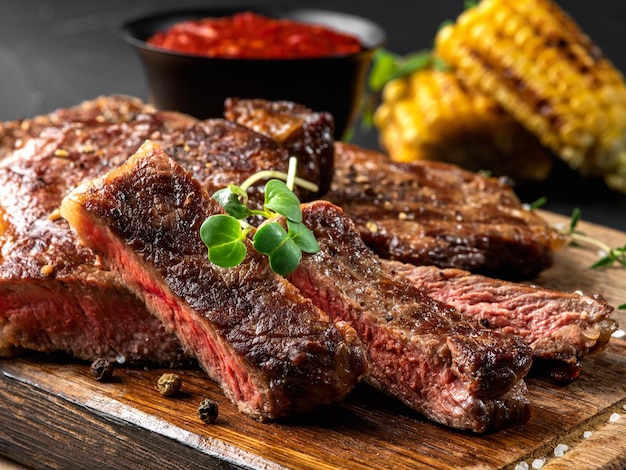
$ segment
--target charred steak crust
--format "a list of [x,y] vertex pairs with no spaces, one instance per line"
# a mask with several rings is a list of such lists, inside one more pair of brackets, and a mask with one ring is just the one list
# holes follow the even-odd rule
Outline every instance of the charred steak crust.
[[511,188],[499,179],[485,177],[446,163],[426,161],[407,163],[392,162],[384,154],[337,141],[335,145],[335,171],[331,190],[325,198],[338,205],[353,218],[364,241],[382,257],[420,265],[432,265],[444,268],[457,268],[492,276],[516,279],[531,278],[552,264],[552,252],[565,243],[564,237],[551,227],[533,211],[525,210]]
[[547,289],[538,286],[495,279],[456,269],[441,269],[430,266],[417,266],[391,261],[383,261],[388,270],[405,276],[419,288],[435,299],[453,306],[461,312],[479,320],[486,327],[519,336],[525,340],[533,350],[534,365],[533,369],[559,382],[568,382],[578,377],[580,370],[580,359],[587,355],[600,350],[607,344],[618,325],[609,317],[614,309],[601,296],[578,293],[568,293]]
[[269,137],[286,148],[289,154],[298,157],[299,164],[298,175],[319,185],[319,191],[314,194],[302,193],[301,200],[306,200],[318,197],[324,194],[329,190],[333,172],[334,160],[334,118],[328,113],[315,112],[302,105],[286,101],[269,101],[258,99],[250,99],[228,98],[225,103],[225,118],[243,125]]
[[[287,151],[273,140],[242,125],[222,119],[211,119],[192,124],[176,131],[162,134],[151,139],[160,145],[165,153],[187,169],[203,186],[210,194],[231,184],[240,184],[255,173],[266,170],[288,171],[289,155]],[[263,191],[265,180],[261,180],[248,191],[252,201],[263,200]]]
[[46,352],[65,351],[80,359],[91,360],[103,356],[134,363],[162,365],[177,365],[191,360],[174,335],[166,333],[161,323],[148,312],[143,304],[103,265],[95,254],[82,245],[58,212],[62,197],[80,182],[102,174],[121,163],[148,137],[187,120],[182,116],[155,114],[138,100],[125,97],[115,96],[94,100],[38,118],[5,124],[5,143],[10,149],[0,161],[0,298],[0,349],[6,353],[23,348]]
[[105,176],[75,190],[64,200],[61,211],[89,246],[103,255],[131,287],[196,356],[199,362],[241,411],[260,420],[276,419],[342,400],[364,373],[364,360],[361,345],[352,329],[344,323],[337,329],[324,313],[302,296],[293,285],[271,271],[265,258],[251,250],[243,264],[231,269],[219,268],[208,261],[206,249],[199,236],[199,227],[208,215],[220,212],[220,208],[183,168],[165,155],[155,143],[147,142],[127,163]]
[[524,422],[529,418],[530,408],[523,379],[531,365],[531,349],[518,338],[480,328],[477,323],[461,316],[455,309],[431,298],[401,276],[395,276],[386,271],[376,255],[364,245],[352,220],[340,209],[328,202],[320,201],[303,205],[304,221],[314,233],[322,250],[315,255],[305,256],[289,279],[308,297],[333,318],[344,320],[354,327],[364,344],[369,365],[367,379],[375,387],[398,398],[410,407],[433,420],[456,428],[482,432]]
[[[0,124],[0,226],[0,355],[19,347],[47,352],[62,350],[82,359],[92,360],[102,355],[124,358],[135,363],[174,365],[190,359],[172,334],[168,340],[160,322],[147,312],[144,304],[132,294],[91,250],[81,245],[67,223],[58,217],[58,208],[63,197],[78,184],[99,176],[118,166],[134,153],[147,138],[157,141],[211,192],[230,184],[240,184],[249,176],[261,170],[287,170],[289,154],[286,149],[268,137],[236,123],[221,119],[198,122],[189,116],[173,112],[158,112],[137,98],[115,95],[86,101],[77,106],[34,118]],[[308,178],[307,171],[319,174],[314,164],[304,163],[301,175]],[[251,189],[253,199],[263,191],[261,182]],[[59,324],[68,324],[66,331],[60,331]],[[314,156],[321,150],[310,150]]]

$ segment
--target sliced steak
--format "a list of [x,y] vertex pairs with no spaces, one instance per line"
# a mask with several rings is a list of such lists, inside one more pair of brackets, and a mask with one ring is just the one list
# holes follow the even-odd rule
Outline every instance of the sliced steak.
[[[334,119],[330,114],[315,112],[302,105],[286,101],[269,101],[257,99],[243,99],[231,98],[226,100],[225,107],[225,118],[237,122],[271,138],[286,148],[290,155],[297,156],[299,161],[304,163],[298,167],[298,175],[320,185],[319,190],[316,194],[309,195],[315,197],[325,194],[329,189],[332,178],[334,162]],[[311,199],[308,194],[303,194],[300,200]]]
[[81,245],[65,221],[59,217],[58,210],[62,197],[78,183],[103,173],[123,162],[148,137],[171,127],[164,115],[152,114],[137,100],[120,97],[98,99],[45,117],[5,126],[13,131],[6,133],[4,143],[11,146],[0,163],[0,322],[0,350],[5,356],[23,348],[46,352],[65,351],[80,359],[91,360],[101,356],[146,364],[175,365],[191,359],[183,350],[176,337],[166,332],[161,323],[147,311],[144,304],[135,296],[103,265],[95,254]]
[[[271,139],[241,125],[222,119],[199,122],[182,114],[156,111],[136,98],[113,96],[99,98],[34,119],[4,123],[0,128],[0,185],[4,188],[0,194],[0,354],[9,354],[20,348],[49,352],[60,350],[89,361],[101,355],[124,358],[131,362],[173,364],[189,357],[181,349],[175,337],[165,333],[159,321],[149,314],[144,306],[89,249],[82,246],[66,222],[58,217],[58,208],[62,198],[78,184],[102,175],[124,162],[149,138],[159,142],[167,152],[189,170],[211,192],[230,184],[241,184],[247,177],[261,170],[288,170],[288,151]],[[320,172],[312,165],[305,165],[300,176],[315,178]],[[262,193],[262,181],[250,191]]]
[[303,205],[304,221],[314,233],[322,250],[315,255],[305,256],[289,279],[306,295],[333,318],[344,320],[354,327],[364,344],[368,363],[367,381],[379,389],[398,398],[404,403],[432,420],[455,428],[483,432],[525,422],[529,417],[530,407],[523,378],[531,366],[531,350],[520,338],[481,328],[478,323],[460,315],[455,309],[431,298],[402,276],[396,276],[387,271],[375,254],[364,245],[350,217],[329,202],[319,201]]
[[478,319],[485,327],[517,335],[524,339],[533,350],[533,369],[559,382],[566,383],[576,379],[580,372],[580,358],[602,349],[608,342],[617,325],[610,315],[614,308],[598,295],[589,296],[578,293],[566,293],[525,284],[498,280],[456,269],[441,269],[429,266],[416,266],[387,260],[386,265],[391,270],[408,278],[419,288],[432,297]]
[[338,402],[344,398],[364,373],[364,359],[361,345],[353,329],[341,321],[337,327],[290,283],[270,270],[265,258],[251,249],[241,265],[231,269],[217,267],[208,260],[206,249],[199,235],[200,226],[208,215],[221,213],[221,208],[182,167],[172,160],[154,143],[147,142],[127,163],[107,175],[77,189],[64,199],[61,212],[88,246],[101,254],[151,310],[195,355],[203,367],[241,411],[259,420],[268,420],[311,411],[319,406]]
[[381,153],[363,149],[353,145],[337,142],[335,146],[335,172],[331,190],[326,198],[341,207],[353,218],[364,241],[382,257],[420,265],[432,265],[444,268],[457,268],[488,275],[514,279],[531,278],[552,264],[552,252],[565,243],[564,237],[550,226],[533,211],[525,210],[511,188],[499,179],[485,177],[446,163],[425,161],[409,163],[392,162]]

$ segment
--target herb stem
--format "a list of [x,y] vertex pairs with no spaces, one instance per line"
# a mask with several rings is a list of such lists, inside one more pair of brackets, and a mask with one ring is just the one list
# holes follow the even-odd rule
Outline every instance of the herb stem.
[[606,254],[612,253],[611,247],[601,241],[578,232],[570,234],[572,241],[586,243],[594,246]]
[[[240,186],[245,191],[258,181],[265,179],[276,178],[287,182],[290,178],[288,173],[272,170],[264,170],[256,173],[247,178]],[[313,192],[317,192],[320,187],[316,184],[299,177],[295,176],[295,170],[294,172],[294,176],[290,177],[293,178],[292,187],[294,184]],[[292,159],[297,161],[294,157],[290,157],[290,168]],[[289,187],[288,182],[287,185]]]
[[297,160],[294,156],[290,157],[289,162],[288,171],[286,181],[285,180],[286,185],[290,191],[293,191],[294,187],[296,171],[297,167]]

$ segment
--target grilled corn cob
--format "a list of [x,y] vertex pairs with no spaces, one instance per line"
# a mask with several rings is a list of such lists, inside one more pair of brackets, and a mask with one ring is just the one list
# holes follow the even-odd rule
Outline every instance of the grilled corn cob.
[[466,86],[479,90],[493,98],[498,104],[538,137],[542,143],[584,176],[603,177],[610,188],[626,192],[626,86],[622,75],[566,13],[550,0],[482,0],[478,5],[463,12],[455,23],[445,26],[438,32],[435,43],[435,52],[456,69],[456,73]]
[[465,88],[452,71],[429,67],[420,69],[406,76],[392,80],[383,87],[381,103],[374,115],[374,124],[378,128],[380,143],[393,160],[400,161],[425,160],[439,160],[457,164],[473,171],[486,170],[495,175],[506,175],[517,181],[545,179],[551,168],[552,156],[538,141],[535,137],[505,112],[491,99],[479,91]]

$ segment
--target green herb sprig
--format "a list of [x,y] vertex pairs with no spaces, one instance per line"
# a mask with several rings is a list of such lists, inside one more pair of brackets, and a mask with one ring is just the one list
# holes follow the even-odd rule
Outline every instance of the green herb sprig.
[[570,221],[569,228],[565,233],[571,237],[572,243],[583,243],[597,247],[604,255],[590,266],[592,269],[612,266],[616,263],[626,268],[626,245],[620,247],[612,248],[605,243],[601,241],[589,236],[578,230],[578,224],[581,218],[581,212],[579,208],[574,208]]
[[[247,253],[245,240],[251,233],[254,249],[268,257],[271,269],[279,275],[288,275],[299,265],[303,252],[316,253],[320,249],[314,234],[303,224],[299,198],[293,193],[293,186],[297,184],[312,191],[317,191],[316,185],[295,176],[296,158],[290,158],[288,173],[273,171],[265,171],[254,174],[240,185],[231,185],[216,192],[212,196],[224,209],[226,213],[213,215],[206,219],[200,229],[200,235],[208,250],[208,257],[211,262],[222,267],[233,267],[239,265],[244,259]],[[271,178],[266,184],[263,209],[252,209],[248,207],[248,198],[247,189],[259,180]],[[257,229],[244,219],[259,216],[266,219]],[[275,220],[280,216],[285,216],[287,229]]]

